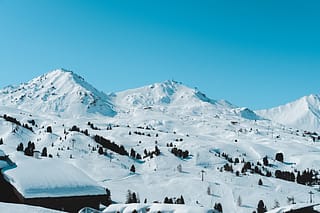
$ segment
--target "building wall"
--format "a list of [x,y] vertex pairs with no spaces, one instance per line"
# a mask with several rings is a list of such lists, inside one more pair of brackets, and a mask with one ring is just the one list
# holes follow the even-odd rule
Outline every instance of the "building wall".
[[16,191],[14,187],[4,179],[1,169],[0,172],[0,201],[3,202],[17,203],[21,203],[21,201],[17,196],[15,191]]

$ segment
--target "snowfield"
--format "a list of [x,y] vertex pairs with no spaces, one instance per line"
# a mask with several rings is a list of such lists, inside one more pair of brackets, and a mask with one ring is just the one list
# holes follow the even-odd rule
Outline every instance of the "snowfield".
[[17,204],[7,203],[0,202],[0,212],[7,213],[13,213],[11,212],[18,213],[24,213],[28,212],[37,213],[61,213],[61,211],[59,211],[48,209],[45,208],[32,206],[26,205]]
[[125,204],[127,205],[119,204],[115,204],[111,205],[102,212],[105,213],[113,213],[117,212],[122,213],[130,213],[135,210],[138,212],[144,213],[148,212],[153,213],[161,212],[172,213],[196,213],[194,212],[201,213],[215,213],[215,211],[207,209],[207,208],[191,206],[184,205],[170,204],[172,205],[156,204]]
[[[167,212],[210,212],[216,203],[221,203],[224,213],[251,213],[256,210],[259,200],[263,200],[268,210],[281,206],[287,206],[289,198],[294,198],[294,202],[303,205],[309,202],[310,197],[309,192],[313,192],[313,202],[320,202],[319,185],[309,186],[290,181],[283,180],[275,177],[276,170],[293,172],[297,177],[298,171],[310,169],[320,172],[320,142],[314,142],[310,136],[304,134],[305,126],[293,128],[280,120],[273,121],[264,118],[266,113],[252,111],[248,108],[237,107],[226,101],[209,99],[201,92],[174,81],[168,81],[109,95],[99,92],[74,73],[58,70],[16,87],[7,87],[0,92],[0,137],[5,142],[0,148],[18,166],[4,172],[8,179],[26,196],[37,196],[43,193],[55,194],[55,188],[65,188],[58,193],[80,193],[82,186],[92,187],[92,193],[97,193],[104,188],[110,189],[112,201],[120,204],[109,208],[123,208],[120,212],[133,207],[146,208],[145,204],[120,205],[127,200],[128,190],[135,192],[140,201],[150,203],[157,202],[161,204],[149,207],[155,211],[170,207]],[[110,149],[103,149],[104,153],[98,154],[100,146],[95,139],[96,134],[124,147],[130,155],[132,149],[141,155],[142,159],[121,155]],[[36,150],[41,152],[45,146],[53,158],[43,157],[35,158],[24,155],[16,150],[20,142],[26,147],[29,141],[34,142]],[[161,205],[166,197],[176,199],[182,195],[186,206],[176,205]],[[22,123],[32,127],[32,131],[4,119],[3,114],[10,115]],[[262,175],[255,172],[241,172],[246,162],[261,170]],[[171,150],[175,147],[183,151],[188,150],[188,156],[184,158],[175,156]],[[276,153],[283,153],[284,159],[281,163],[275,159]],[[160,150],[160,154],[151,156],[147,153],[154,151],[156,146]],[[227,163],[232,166],[233,172],[224,170]],[[268,160],[268,165],[262,165],[266,155]],[[79,131],[71,131],[73,126],[79,127]],[[271,177],[266,177],[266,171],[271,171]],[[136,172],[129,172],[133,164]],[[47,131],[48,126],[52,126],[52,133]],[[260,178],[263,184],[258,185]]]

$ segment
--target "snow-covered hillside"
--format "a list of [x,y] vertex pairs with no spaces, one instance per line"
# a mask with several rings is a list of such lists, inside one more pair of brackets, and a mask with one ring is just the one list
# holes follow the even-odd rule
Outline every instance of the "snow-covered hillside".
[[317,95],[310,95],[301,98],[293,102],[277,107],[265,110],[256,111],[257,113],[263,117],[267,118],[279,123],[296,128],[298,128],[309,131],[320,131],[320,97]]
[[[235,106],[225,101],[218,101],[207,97],[199,91],[173,81],[168,81],[121,92],[108,96],[99,92],[75,74],[59,70],[35,79],[24,85],[2,89],[0,98],[0,136],[3,140],[0,150],[1,156],[7,155],[16,165],[9,173],[13,179],[33,161],[40,172],[55,176],[40,166],[62,161],[80,170],[99,185],[110,189],[112,201],[124,204],[133,191],[142,203],[163,203],[165,199],[174,201],[183,196],[186,205],[210,210],[217,204],[221,204],[224,213],[250,213],[256,210],[259,201],[262,199],[268,210],[280,206],[287,206],[288,202],[307,203],[310,198],[309,191],[313,192],[313,201],[320,202],[319,186],[320,156],[320,144],[302,132],[303,127],[294,129],[263,118],[248,108]],[[36,152],[47,148],[48,157],[39,157],[34,159],[16,150],[20,143],[27,147],[29,141],[34,142]],[[47,90],[53,86],[58,98],[51,92],[49,96],[45,96]],[[301,178],[302,174],[311,173],[313,179]],[[275,159],[278,153],[282,154],[283,160]],[[92,100],[96,100],[97,105],[90,104]],[[19,97],[27,91],[25,98]],[[136,169],[132,173],[132,165]],[[73,115],[68,117],[67,112]]]
[[81,77],[70,71],[58,69],[36,78],[26,83],[16,86],[10,86],[5,88],[0,91],[0,103],[4,106],[9,106],[24,110],[60,115],[71,117],[78,117],[83,115],[87,116],[87,112],[92,113],[99,113],[108,116],[114,116],[115,112],[108,96],[102,92],[100,92],[89,84]]

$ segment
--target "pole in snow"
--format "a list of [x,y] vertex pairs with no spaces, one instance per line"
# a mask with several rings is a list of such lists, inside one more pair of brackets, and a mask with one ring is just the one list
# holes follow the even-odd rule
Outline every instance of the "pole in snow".
[[205,171],[203,170],[201,170],[202,175],[200,176],[202,176],[201,180],[204,181],[204,175]]

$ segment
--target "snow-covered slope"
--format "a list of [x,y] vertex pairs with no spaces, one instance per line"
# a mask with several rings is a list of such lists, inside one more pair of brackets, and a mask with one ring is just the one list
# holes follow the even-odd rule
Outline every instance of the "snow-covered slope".
[[212,117],[228,113],[229,112],[250,120],[262,119],[248,108],[240,108],[224,100],[214,100],[208,97],[199,90],[190,88],[176,81],[166,81],[161,83],[155,83],[151,85],[135,89],[128,90],[114,94],[112,99],[115,105],[124,112],[134,114],[142,110],[147,111],[156,111],[168,115],[172,114],[188,116],[200,115]]
[[[14,89],[9,87],[1,91],[0,100],[6,106],[0,105],[0,138],[4,139],[0,148],[1,156],[8,156],[18,167],[34,162],[40,173],[47,171],[43,166],[59,161],[76,167],[100,185],[111,190],[111,199],[121,205],[117,206],[124,209],[128,207],[120,204],[127,202],[128,190],[136,193],[141,202],[151,203],[158,202],[160,206],[152,205],[152,209],[167,208],[163,203],[166,197],[175,199],[183,195],[186,206],[177,209],[195,212],[210,211],[217,203],[221,203],[224,212],[233,213],[251,213],[256,210],[259,200],[263,200],[269,211],[276,206],[287,206],[288,197],[293,197],[296,203],[309,203],[309,192],[314,191],[313,200],[320,200],[317,183],[312,186],[300,184],[295,181],[287,181],[274,177],[277,170],[292,172],[296,176],[308,168],[320,173],[320,143],[314,141],[297,129],[292,129],[269,120],[263,119],[248,108],[237,107],[225,101],[217,101],[209,98],[197,90],[189,88],[180,83],[169,81],[118,93],[106,97],[83,83],[72,83],[82,91],[90,91],[105,101],[108,110],[112,110],[111,116],[98,110],[90,112],[85,104],[80,103],[81,97],[73,89],[63,88],[65,84],[54,81],[55,87],[59,94],[63,91],[70,91],[65,97],[74,102],[57,102],[50,96],[43,100],[36,95],[37,89],[28,93],[32,98],[19,99],[20,95],[23,85]],[[110,148],[98,152],[101,141],[97,134],[121,146],[131,154],[131,149],[140,154],[142,159],[120,154]],[[19,143],[27,147],[28,141],[34,142],[36,151],[41,151],[45,146],[51,158],[44,157],[32,158],[16,150]],[[40,88],[50,88],[52,77],[41,80],[31,80]],[[5,119],[4,114],[10,115],[22,123],[33,127],[33,131]],[[178,157],[172,153],[174,147],[183,151],[188,150],[188,157]],[[74,79],[75,73],[56,71],[51,76],[69,76]],[[74,118],[67,116],[61,116],[70,106],[74,107]],[[11,170],[11,177],[18,180],[22,172]],[[275,160],[275,155],[280,152],[284,155],[283,163]],[[50,181],[44,188],[54,188],[55,181]],[[155,149],[155,145],[160,151],[159,155],[150,155]],[[247,162],[253,170],[242,171]],[[56,105],[61,111],[48,106],[48,99],[52,105]],[[233,172],[226,171],[226,164],[231,165]],[[264,166],[263,159],[267,155],[269,164]],[[271,177],[266,177],[266,170],[271,171]],[[131,165],[135,165],[135,172],[130,172]],[[67,176],[74,177],[67,172],[60,172]],[[52,133],[46,128],[52,126]],[[260,178],[263,184],[257,185]],[[49,173],[53,176],[61,175]],[[60,177],[51,177],[56,180]]]
[[320,132],[320,97],[317,95],[310,95],[301,98],[293,102],[277,107],[265,110],[261,110],[256,112],[261,116],[282,124],[293,127],[309,131],[313,131]]
[[126,106],[129,108],[142,108],[158,106],[179,106],[190,107],[197,104],[209,103],[215,105],[222,105],[230,108],[234,106],[229,103],[221,101],[221,102],[211,99],[196,89],[192,89],[186,86],[181,83],[174,81],[166,81],[161,83],[157,83],[147,86],[135,89],[131,89],[126,91],[120,92],[116,94],[116,102],[118,106]]
[[134,211],[145,213],[145,212],[156,213],[160,212],[171,213],[196,213],[194,212],[201,213],[220,213],[218,212],[213,210],[207,209],[209,208],[198,207],[185,205],[169,204],[113,204],[103,211],[103,213],[130,213]]
[[33,112],[41,112],[45,114],[56,114],[71,117],[78,117],[83,115],[87,116],[86,112],[93,113],[99,113],[108,116],[114,116],[115,112],[108,96],[102,92],[100,92],[88,83],[81,77],[72,72],[61,69],[58,69],[43,75],[32,80],[27,83],[22,84],[18,86],[10,86],[5,88],[0,91],[0,103],[4,106],[9,106]]

